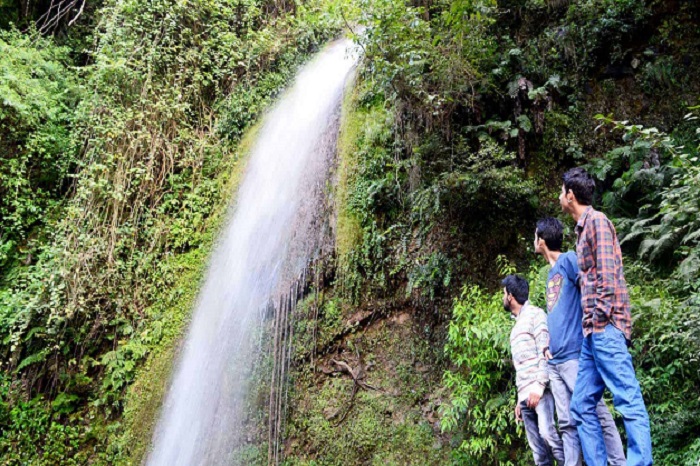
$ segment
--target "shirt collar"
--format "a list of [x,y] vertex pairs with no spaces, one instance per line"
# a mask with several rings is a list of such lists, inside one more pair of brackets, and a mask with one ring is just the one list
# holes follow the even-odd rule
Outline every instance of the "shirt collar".
[[592,210],[592,206],[588,206],[584,211],[578,220],[578,221],[575,227],[575,231],[576,231],[578,235],[583,229],[587,218],[589,214]]
[[522,306],[519,313],[517,317],[515,317],[516,321],[522,316],[526,308],[530,306],[530,303],[528,299]]

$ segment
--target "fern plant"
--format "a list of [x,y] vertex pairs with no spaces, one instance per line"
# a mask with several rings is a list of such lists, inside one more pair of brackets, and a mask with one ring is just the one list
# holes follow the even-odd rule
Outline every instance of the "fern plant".
[[[600,126],[623,132],[623,141],[628,144],[612,150],[604,157],[590,163],[590,172],[602,182],[612,183],[612,187],[603,197],[603,206],[621,219],[617,222],[622,245],[636,254],[643,260],[656,264],[677,266],[676,273],[688,283],[698,276],[700,269],[700,165],[697,158],[700,147],[700,127],[695,129],[691,144],[682,144],[678,136],[673,136],[655,129],[614,120],[609,116],[598,115]],[[700,107],[693,107],[683,120],[692,126],[697,119],[694,111]]]

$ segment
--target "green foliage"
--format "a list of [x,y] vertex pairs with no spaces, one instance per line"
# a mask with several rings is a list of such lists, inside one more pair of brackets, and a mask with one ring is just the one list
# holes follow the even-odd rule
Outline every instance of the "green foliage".
[[[693,75],[697,55],[690,44],[698,44],[696,6],[681,6],[652,1],[579,0],[575,1],[540,0],[491,2],[483,1],[413,3],[395,0],[377,2],[361,2],[357,20],[366,28],[360,40],[365,53],[355,100],[350,103],[355,141],[352,154],[353,169],[345,180],[341,209],[346,209],[361,232],[343,253],[339,281],[357,302],[377,295],[395,300],[407,297],[420,310],[422,305],[438,307],[465,282],[470,284],[454,306],[447,348],[455,344],[449,356],[458,367],[445,376],[458,405],[446,408],[442,424],[453,428],[461,445],[457,461],[481,464],[515,461],[519,446],[511,458],[504,437],[522,447],[505,402],[510,386],[503,351],[495,341],[506,338],[505,327],[500,328],[500,298],[472,285],[476,282],[495,286],[494,259],[507,250],[516,263],[524,262],[521,235],[531,236],[535,217],[554,212],[561,171],[610,148],[609,142],[593,138],[594,114],[615,108],[675,125],[680,118],[659,102],[663,99],[677,103],[683,99],[670,95],[683,92],[681,68]],[[625,145],[589,165],[604,180],[606,213],[627,212],[631,222],[654,216],[646,225],[669,225],[637,237],[658,242],[645,254],[659,263],[672,250],[672,266],[689,257],[674,273],[686,275],[686,281],[674,280],[671,288],[685,287],[682,303],[696,286],[700,262],[692,252],[694,236],[685,237],[697,229],[692,221],[698,200],[690,195],[680,209],[665,201],[662,214],[659,208],[673,180],[686,187],[695,180],[689,168],[697,143],[686,134],[671,145],[693,147],[682,170],[675,170],[653,132],[642,128]],[[543,307],[545,268],[530,268],[531,301]],[[653,335],[663,318],[649,317],[647,335]],[[465,328],[469,338],[462,342],[456,328]],[[615,220],[624,239],[628,226]],[[682,436],[668,433],[669,446]],[[685,397],[689,387],[677,385]]]
[[406,278],[406,296],[431,299],[444,295],[455,272],[455,258],[439,250],[417,251],[438,230],[447,230],[452,238],[469,238],[470,244],[484,233],[505,225],[507,217],[522,218],[534,211],[537,201],[534,184],[523,177],[523,171],[514,166],[516,155],[507,151],[487,135],[482,135],[476,151],[460,145],[464,152],[447,164],[443,161],[434,164],[429,160],[439,160],[444,155],[439,138],[429,136],[407,156],[402,155],[402,139],[392,128],[392,115],[380,101],[386,95],[370,83],[362,82],[357,95],[351,102],[354,143],[351,151],[354,169],[342,179],[344,218],[351,218],[361,232],[352,248],[345,250],[340,262],[340,280],[344,289],[356,300],[363,289],[380,295]]
[[0,280],[13,259],[23,253],[22,259],[32,261],[33,248],[28,242],[32,228],[42,225],[67,189],[69,177],[77,161],[77,151],[70,135],[70,127],[74,118],[74,111],[80,95],[76,72],[70,67],[69,50],[58,47],[49,39],[43,38],[34,32],[23,34],[13,30],[0,31],[0,109],[0,240]]
[[522,433],[516,426],[513,412],[515,395],[514,375],[509,353],[510,349],[509,338],[511,323],[507,312],[503,310],[501,293],[490,294],[477,286],[467,286],[462,291],[460,298],[455,300],[452,317],[449,326],[445,353],[456,368],[445,372],[443,382],[450,394],[450,403],[442,406],[441,426],[444,431],[457,432],[462,440],[456,454],[461,464],[478,465],[509,465],[520,464],[518,459],[526,456],[523,450]]
[[697,297],[679,298],[668,291],[676,287],[667,280],[657,278],[642,264],[628,263],[627,268],[630,284],[630,294],[635,318],[633,355],[638,378],[641,384],[651,421],[655,460],[662,464],[694,465],[700,460],[697,439],[697,433],[700,428],[700,398],[697,393],[700,388],[700,318],[697,312],[698,307]]
[[[628,247],[642,258],[656,264],[673,265],[680,263],[676,273],[686,285],[695,288],[694,281],[699,277],[700,237],[697,232],[700,228],[700,214],[698,206],[700,199],[700,164],[698,160],[700,145],[700,127],[686,136],[682,133],[675,136],[668,135],[655,128],[645,128],[640,125],[632,125],[625,121],[620,122],[601,115],[598,120],[623,134],[623,140],[629,144],[612,150],[603,158],[592,162],[592,171],[600,180],[612,182],[612,188],[603,197],[604,206],[624,219],[621,223],[621,244]],[[691,129],[697,117],[691,112],[684,118]]]
[[423,296],[433,300],[437,294],[442,292],[449,286],[451,279],[451,266],[450,259],[440,252],[431,254],[424,262],[418,262],[413,269],[408,272],[408,278],[407,293],[409,296],[414,289],[420,289]]
[[[700,414],[700,357],[700,321],[696,312],[698,303],[696,296],[683,298],[671,293],[677,286],[667,279],[661,279],[641,263],[628,261],[626,267],[634,319],[632,355],[651,421],[655,460],[661,464],[693,465],[700,459],[697,442],[688,441],[696,436]],[[454,305],[445,352],[456,368],[446,372],[443,381],[451,396],[450,403],[442,406],[443,416],[441,422],[443,429],[464,437],[456,454],[463,464],[514,464],[514,450],[523,444],[512,419],[513,379],[508,354],[508,332],[511,326],[501,305],[502,293],[489,294],[477,287],[467,286]],[[529,274],[531,301],[537,305],[542,298],[548,266],[538,269],[533,266]],[[505,273],[512,273],[513,268],[501,261],[509,269]]]
[[[528,37],[536,37],[536,40],[529,40],[524,45],[523,62],[526,70],[525,75],[530,77],[533,73],[548,75],[562,73],[578,81],[598,66],[611,65],[618,68],[627,60],[633,47],[633,38],[642,31],[647,21],[652,17],[654,1],[616,0],[579,0],[570,2],[543,0],[531,0],[524,2],[509,0],[498,4],[504,8],[520,6],[528,11],[523,16],[521,28]],[[536,60],[528,62],[530,56]]]
[[[347,180],[343,204],[363,233],[341,262],[341,284],[346,278],[353,298],[408,296],[420,311],[424,303],[438,307],[465,282],[469,285],[453,307],[454,318],[448,336],[448,355],[457,367],[444,376],[457,404],[446,406],[442,425],[450,427],[461,445],[456,460],[476,465],[515,462],[522,444],[505,402],[510,381],[503,347],[497,346],[507,335],[499,298],[472,284],[496,285],[494,258],[507,250],[516,263],[524,262],[521,235],[531,236],[535,217],[554,212],[561,171],[603,152],[610,153],[588,165],[604,181],[605,211],[633,222],[648,219],[634,228],[647,229],[634,244],[625,221],[615,220],[627,247],[638,246],[642,239],[655,241],[644,257],[658,263],[666,261],[674,271],[671,302],[691,306],[700,263],[695,254],[694,220],[697,200],[688,185],[695,183],[691,166],[698,143],[685,124],[682,136],[666,142],[690,155],[685,160],[672,154],[652,129],[636,128],[623,147],[610,151],[610,139],[593,138],[594,114],[616,109],[674,126],[682,119],[671,109],[699,87],[680,78],[682,69],[692,76],[697,65],[697,6],[648,1],[583,0],[569,1],[437,2],[417,4],[398,0],[361,3],[358,21],[367,28],[360,39],[366,54],[352,111],[362,116],[354,120],[353,170]],[[530,268],[531,301],[543,307],[545,268]],[[651,340],[666,331],[661,314],[649,313],[641,330]],[[676,432],[655,433],[655,439],[672,446],[693,425],[679,419]],[[693,392],[672,373],[665,391],[677,387],[684,398]],[[657,373],[667,362],[644,359]],[[672,183],[685,187],[676,198],[669,189]],[[686,326],[686,346],[698,335]],[[505,437],[516,444],[512,458]],[[678,356],[672,344],[664,348]],[[441,286],[448,277],[451,288]]]
[[346,330],[346,320],[343,313],[348,308],[346,303],[339,298],[326,299],[322,292],[316,292],[311,294],[299,304],[300,315],[304,316],[295,322],[295,354],[294,359],[305,360],[315,355],[319,348],[326,348]]
[[[55,433],[71,445],[47,464],[139,462],[148,442],[174,354],[196,294],[199,271],[203,270],[214,236],[230,200],[232,177],[246,148],[240,137],[294,74],[307,55],[338,30],[336,20],[324,13],[321,3],[288,4],[284,8],[262,0],[247,2],[220,0],[187,2],[107,2],[101,9],[89,66],[80,69],[84,99],[77,105],[74,71],[66,67],[69,50],[54,47],[47,39],[15,33],[2,33],[0,71],[15,78],[1,81],[0,91],[6,103],[0,110],[3,148],[10,123],[31,151],[5,152],[2,157],[28,162],[11,165],[13,183],[25,191],[39,186],[33,176],[52,186],[50,202],[33,195],[16,201],[28,210],[16,213],[19,236],[46,222],[45,232],[34,240],[31,261],[12,263],[0,293],[0,348],[3,376],[8,376],[7,405],[25,412],[38,425],[25,442],[35,445],[18,453],[22,427],[15,418],[2,417],[0,443],[20,461],[38,464],[53,441],[53,423],[68,433]],[[82,434],[75,440],[72,431],[82,432],[86,416],[91,416],[90,429],[110,429],[96,439]],[[2,232],[0,251],[8,256],[14,247]],[[5,215],[13,198],[2,193],[0,212]],[[146,361],[159,377],[149,378],[142,369]],[[127,401],[132,404],[124,425],[119,422]],[[135,380],[139,381],[140,394],[126,395]],[[36,397],[42,401],[29,407],[20,400]],[[64,179],[71,173],[73,187],[68,193]],[[5,60],[7,47],[12,47],[15,60]],[[185,287],[180,277],[192,279]]]
[[[76,192],[64,214],[65,220],[56,223],[55,249],[46,251],[37,266],[22,270],[5,309],[36,306],[43,312],[25,312],[8,316],[11,320],[4,332],[13,343],[23,340],[22,351],[52,347],[52,352],[70,352],[69,347],[77,343],[81,353],[88,350],[80,344],[90,332],[102,331],[128,338],[135,331],[157,283],[159,258],[164,254],[185,250],[200,244],[212,209],[221,202],[221,181],[216,179],[232,162],[232,151],[218,140],[213,106],[226,98],[230,89],[241,83],[263,83],[253,98],[259,106],[247,109],[238,134],[289,76],[302,53],[314,43],[308,35],[300,34],[300,44],[293,35],[281,48],[270,37],[270,31],[293,24],[301,29],[321,27],[327,23],[311,25],[279,18],[263,22],[263,5],[250,4],[246,12],[226,2],[173,6],[169,4],[118,4],[105,6],[100,38],[88,85],[92,90],[91,97],[80,106],[76,136],[85,139],[84,156],[76,182]],[[108,367],[144,355],[142,348],[129,347],[95,358]],[[227,115],[245,113],[229,99]],[[165,30],[159,27],[161,8],[169,17]],[[38,293],[29,290],[38,279],[44,281]],[[145,46],[144,53],[133,55],[132,50]],[[235,32],[250,30],[252,35],[240,36]],[[221,127],[221,131],[235,132],[230,125]],[[232,60],[231,51],[241,55]]]
[[700,198],[698,190],[698,134],[694,107],[671,135],[651,127],[614,120],[609,116],[598,115],[599,128],[610,129],[614,135],[621,133],[623,145],[609,150],[604,157],[590,161],[588,167],[606,189],[602,196],[603,209],[614,217],[623,248],[635,254],[637,262],[625,262],[634,318],[633,356],[651,420],[655,459],[661,464],[695,464],[700,457],[697,442],[687,442],[697,433],[700,399],[697,395],[700,384],[700,346],[697,297],[700,284],[698,205]]
[[374,215],[377,211],[388,212],[397,212],[396,205],[400,190],[400,179],[403,175],[388,149],[392,142],[391,113],[384,108],[371,90],[359,91],[365,95],[354,96],[346,105],[350,106],[351,121],[345,118],[343,129],[352,123],[353,141],[347,142],[341,154],[341,166],[345,167],[339,193],[342,198],[342,222],[344,235],[351,224],[352,234],[351,242],[342,238],[344,247],[343,254],[340,258],[340,285],[356,301],[367,279],[374,291],[383,289],[388,279],[390,263],[383,247],[392,230],[384,230],[385,222],[378,222]]
[[13,388],[10,379],[3,375],[0,378],[0,425],[4,426],[0,435],[0,456],[6,465],[30,464],[38,466],[48,466],[57,464],[74,465],[81,465],[86,463],[91,455],[100,456],[100,453],[84,449],[85,445],[92,443],[103,433],[97,425],[90,426],[86,421],[96,423],[97,419],[94,412],[90,413],[87,419],[81,419],[82,415],[73,415],[75,397],[71,395],[58,396],[51,404],[42,395],[28,400],[12,401]]
[[[320,459],[316,464],[337,465],[367,461],[371,459],[373,452],[382,447],[384,442],[388,441],[386,421],[376,405],[376,401],[363,393],[359,393],[357,401],[361,411],[355,413],[353,421],[341,431],[341,436],[333,426],[333,421],[325,418],[322,411],[318,410],[299,419],[299,424],[292,427],[292,429],[312,429],[313,434],[308,437],[320,451]],[[342,402],[347,399],[347,394],[352,388],[352,382],[347,380],[334,379],[324,386],[323,391],[318,394],[317,401],[320,408],[322,401],[327,409],[343,409]],[[291,464],[300,464],[292,459]]]
[[230,463],[233,466],[261,466],[267,463],[267,445],[247,445],[235,451],[232,455],[232,459]]
[[622,246],[635,254],[639,262],[627,267],[633,308],[636,318],[634,328],[634,357],[651,420],[655,459],[661,464],[693,465],[700,461],[698,441],[687,441],[697,436],[700,401],[697,394],[700,386],[700,345],[698,313],[698,291],[700,287],[700,255],[698,203],[700,199],[698,154],[700,133],[694,113],[695,106],[673,133],[668,134],[657,129],[600,116],[601,125],[622,133],[624,145],[611,150],[602,158],[590,164],[600,181],[612,187],[603,196],[604,207],[618,217],[617,223]]
[[[0,451],[11,464],[138,463],[143,455],[198,280],[230,190],[229,172],[242,166],[234,149],[246,130],[283,87],[305,56],[338,30],[337,12],[367,28],[357,37],[365,53],[357,89],[350,100],[352,130],[341,145],[338,285],[356,302],[382,298],[410,299],[418,311],[429,307],[438,310],[468,281],[493,284],[495,256],[520,249],[519,234],[531,234],[532,219],[546,211],[560,171],[600,148],[588,133],[592,113],[618,111],[645,116],[669,134],[622,123],[626,143],[591,164],[606,188],[605,209],[616,216],[624,246],[652,264],[664,265],[671,278],[632,278],[640,345],[634,354],[650,405],[661,462],[696,464],[700,443],[681,441],[697,430],[697,368],[698,324],[690,317],[698,307],[697,142],[692,121],[671,132],[682,97],[697,91],[697,3],[619,0],[466,0],[419,3],[396,0],[345,2],[196,1],[180,2],[108,1],[96,11],[94,37],[45,39],[31,32],[0,32],[0,217],[0,376]],[[455,459],[468,464],[514,463],[522,454],[522,441],[510,420],[508,370],[503,342],[507,326],[495,295],[470,286],[454,305],[455,322],[471,331],[468,341],[451,329],[448,354],[464,358],[451,374],[456,404],[447,409],[443,425],[453,422],[459,447]],[[433,433],[416,410],[400,422],[385,413],[406,413],[385,399],[361,392],[362,407],[341,434],[320,406],[310,403],[308,424],[296,425],[310,455],[298,464],[336,464],[353,461],[395,464],[444,463],[444,451],[432,451]],[[411,362],[399,361],[386,386],[401,386],[400,403],[425,404],[429,392]],[[339,298],[324,301],[320,314],[320,340],[326,344],[342,332],[349,301]],[[31,20],[41,5],[30,0],[24,12],[0,0],[0,24]],[[334,380],[318,399],[329,405],[348,393],[347,381]],[[532,268],[533,302],[541,299],[538,270]],[[240,451],[241,461],[260,461],[258,449]],[[384,344],[412,352],[393,340]],[[76,70],[72,59],[89,65]]]
[[495,56],[496,43],[493,37],[485,33],[487,27],[494,22],[496,2],[489,0],[470,0],[454,2],[439,1],[430,6],[417,7],[403,0],[383,0],[379,2],[368,2],[361,0],[359,4],[361,13],[358,21],[367,28],[359,38],[368,61],[364,73],[370,75],[389,100],[397,102],[396,112],[402,123],[398,128],[408,149],[412,147],[418,132],[435,129],[438,133],[446,129],[443,125],[450,122],[451,117],[467,102],[473,102],[475,88],[488,84],[481,73]]
[[[121,421],[123,428],[117,430],[106,440],[111,460],[116,464],[139,464],[150,444],[152,434],[176,357],[179,342],[183,336],[199,290],[216,229],[212,228],[203,245],[186,253],[168,257],[161,270],[171,280],[147,310],[148,321],[141,326],[140,332],[132,334],[126,344],[116,350],[122,355],[114,358],[112,371],[106,373],[102,381],[104,392],[112,395],[124,404],[124,413]],[[135,345],[147,349],[148,353],[143,359],[127,351]],[[221,222],[225,205],[218,208],[215,218]],[[124,395],[124,389],[114,385],[129,386]]]

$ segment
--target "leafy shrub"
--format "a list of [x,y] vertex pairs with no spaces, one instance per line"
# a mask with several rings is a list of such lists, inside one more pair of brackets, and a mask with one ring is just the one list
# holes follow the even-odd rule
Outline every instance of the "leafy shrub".
[[449,286],[451,278],[451,265],[450,260],[443,253],[433,253],[422,263],[417,263],[413,269],[409,271],[408,276],[407,294],[410,295],[414,289],[421,289],[422,296],[427,297],[432,300]]
[[0,54],[3,58],[0,68],[0,224],[0,280],[7,269],[8,261],[20,252],[24,252],[23,259],[32,262],[33,249],[27,245],[32,228],[45,222],[52,207],[57,204],[67,188],[70,175],[77,161],[77,150],[69,133],[80,94],[76,73],[70,66],[69,49],[57,47],[52,41],[32,32],[25,35],[14,30],[0,31]]
[[[679,266],[675,271],[690,286],[695,288],[694,279],[700,276],[700,233],[700,213],[697,205],[700,200],[700,163],[698,159],[700,144],[700,128],[696,128],[693,136],[684,141],[653,128],[621,122],[599,115],[600,123],[623,133],[623,139],[628,145],[613,149],[606,156],[591,163],[592,171],[599,179],[608,182],[612,179],[612,188],[603,197],[604,204],[610,211],[623,219],[621,223],[621,244],[635,252],[643,259],[655,264]],[[686,121],[691,125],[697,118],[692,112],[686,115]]]
[[450,403],[442,406],[441,426],[444,431],[457,432],[462,440],[455,454],[463,460],[460,464],[477,465],[514,465],[526,460],[527,455],[523,448],[523,433],[516,425],[513,412],[516,395],[514,380],[514,371],[510,358],[509,334],[512,324],[508,313],[503,310],[501,293],[491,294],[478,287],[468,286],[463,289],[460,298],[455,300],[452,317],[449,326],[445,353],[455,367],[445,372],[443,382],[450,394]]
[[601,125],[622,133],[624,145],[610,151],[602,158],[591,162],[590,167],[601,182],[612,186],[603,196],[604,207],[616,217],[622,246],[636,255],[637,262],[626,263],[634,318],[634,341],[633,356],[651,420],[655,459],[661,464],[694,465],[700,460],[698,441],[687,441],[696,435],[700,413],[700,399],[696,396],[700,385],[700,322],[698,318],[698,290],[700,286],[700,237],[697,233],[700,223],[698,212],[700,171],[698,160],[698,131],[695,116],[693,112],[686,115],[685,122],[672,134],[599,115]]
[[697,394],[700,387],[700,341],[698,337],[700,322],[697,311],[697,301],[676,297],[668,291],[675,287],[667,281],[655,277],[644,264],[631,262],[627,264],[633,315],[635,319],[633,329],[633,355],[637,372],[651,420],[653,445],[655,449],[655,459],[661,464],[692,464],[700,459],[696,444],[687,440],[694,438],[700,426],[700,399]]
[[50,403],[41,395],[25,401],[10,403],[11,382],[7,377],[0,375],[0,437],[0,454],[5,464],[30,464],[40,466],[48,466],[58,464],[70,466],[84,464],[87,458],[80,454],[80,447],[87,441],[92,441],[91,429],[85,423],[79,422],[66,423],[65,421],[73,410],[70,399],[62,396],[53,401],[57,410],[53,411]]

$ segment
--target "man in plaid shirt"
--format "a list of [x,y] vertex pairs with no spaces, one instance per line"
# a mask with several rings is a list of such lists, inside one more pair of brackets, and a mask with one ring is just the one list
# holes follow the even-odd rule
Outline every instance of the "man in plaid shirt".
[[601,398],[606,387],[612,392],[615,407],[622,415],[628,439],[627,466],[652,466],[652,454],[649,419],[628,349],[631,339],[631,322],[629,298],[623,272],[622,257],[614,226],[606,216],[591,207],[595,186],[594,179],[582,168],[575,168],[564,174],[560,203],[564,212],[570,214],[576,222],[577,243],[576,248],[580,277],[583,318],[582,322],[584,339],[579,360],[579,369],[571,403],[571,414],[578,429],[585,460],[588,466],[606,466],[607,458],[602,429],[596,411],[596,405]]

